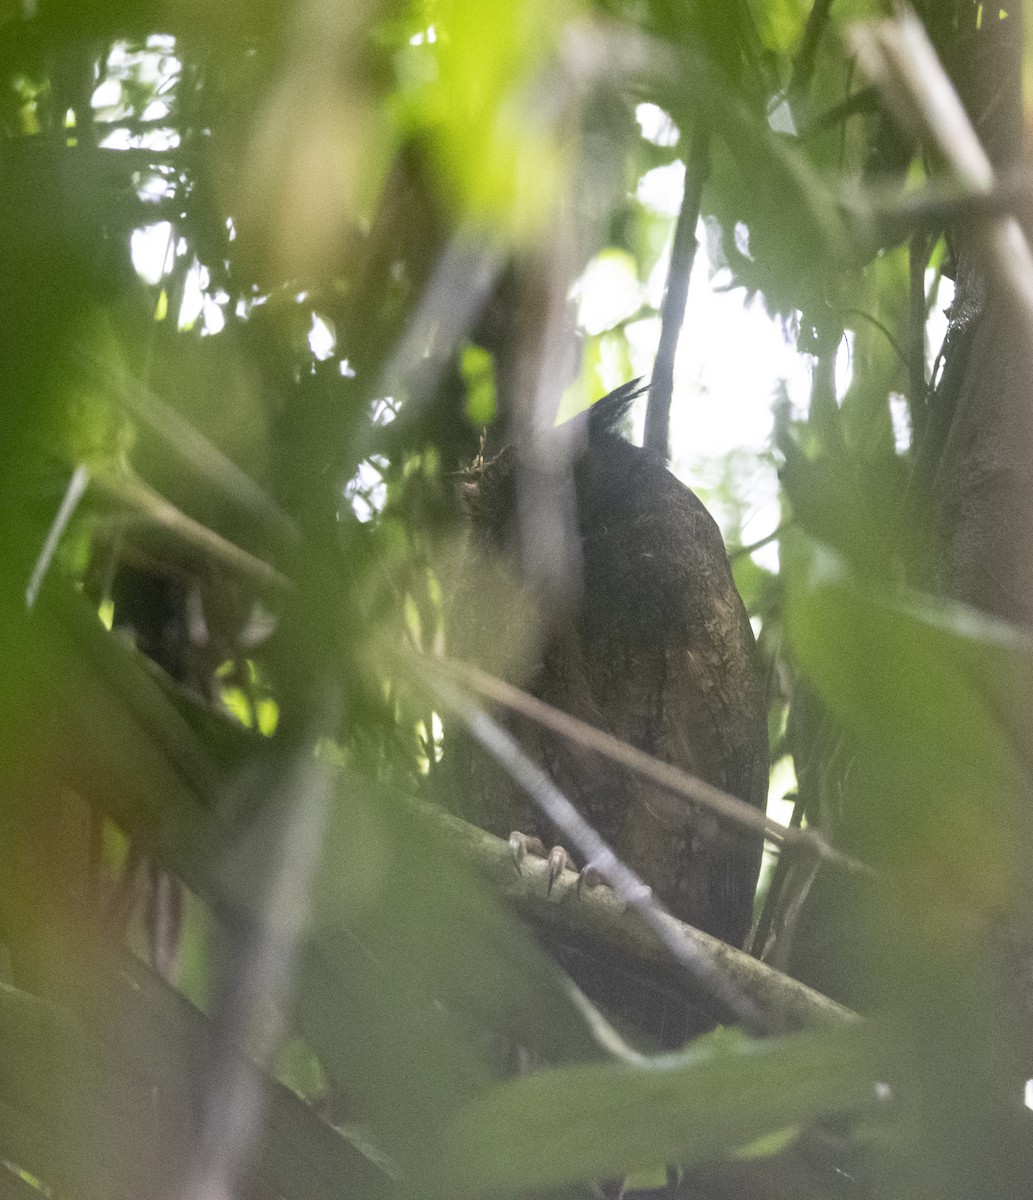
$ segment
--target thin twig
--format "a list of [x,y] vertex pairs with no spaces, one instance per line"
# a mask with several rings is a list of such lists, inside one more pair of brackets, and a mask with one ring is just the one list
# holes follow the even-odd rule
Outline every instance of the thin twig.
[[831,106],[800,131],[799,138],[804,143],[842,124],[849,118],[856,115],[867,115],[878,110],[878,91],[873,87],[869,86],[850,93],[842,100]]
[[210,488],[238,511],[245,512],[273,537],[280,548],[289,549],[297,546],[300,535],[293,521],[254,480],[178,412],[137,379],[118,377],[98,357],[81,348],[77,353],[78,363],[100,387],[110,390],[131,414],[146,425]]
[[669,459],[669,430],[675,357],[680,333],[684,322],[689,284],[697,248],[696,231],[699,219],[702,190],[709,172],[709,127],[701,121],[695,128],[687,157],[682,203],[675,231],[666,288],[661,310],[661,331],[654,367],[645,421],[644,446]]
[[94,485],[127,508],[166,530],[181,541],[221,563],[235,573],[252,580],[263,588],[283,593],[292,589],[293,583],[276,569],[186,514],[145,483],[127,472],[99,474],[94,477]]
[[42,548],[31,573],[25,596],[27,609],[32,609],[63,534],[86,490],[90,477],[89,469],[83,464],[79,464],[74,471],[56,515],[47,534]]
[[1033,206],[1033,177],[1027,169],[1018,169],[1001,176],[989,190],[967,186],[956,179],[934,180],[903,193],[898,189],[871,185],[861,188],[850,186],[841,193],[840,205],[845,215],[857,228],[867,250],[899,243],[917,229],[937,234],[947,225],[1026,212]]
[[[420,659],[424,672],[432,668],[439,676],[447,674],[472,691],[584,747],[648,780],[663,790],[706,808],[723,818],[744,828],[763,833],[766,838],[783,845],[797,847],[822,861],[854,873],[875,877],[871,867],[830,846],[815,830],[788,827],[773,820],[761,810],[670,764],[661,761],[603,731],[553,707],[523,691],[470,665],[439,659]],[[686,815],[682,804],[675,804],[668,812],[677,819],[684,819]],[[655,808],[663,805],[660,797],[651,797],[650,802]]]
[[729,562],[734,562],[757,551],[774,542],[779,540],[792,525],[792,521],[784,521],[776,529],[756,542],[731,548],[728,552]]
[[851,316],[859,318],[865,321],[878,331],[883,334],[890,346],[897,355],[902,365],[907,365],[908,361],[906,353],[886,324],[864,310],[856,308],[844,308],[837,311],[839,316],[846,317]]
[[926,231],[916,231],[911,237],[909,245],[908,363],[909,385],[909,402],[914,442],[919,443],[923,436],[928,397],[928,386],[926,374],[926,332],[928,303],[925,286],[925,273],[929,258],[930,238]]
[[760,1037],[772,1031],[771,1020],[696,943],[685,939],[670,924],[671,919],[652,892],[632,870],[626,866],[546,774],[528,758],[514,738],[459,689],[445,679],[441,672],[429,669],[429,660],[418,660],[420,674],[441,705],[460,719],[476,742],[495,759],[559,831],[568,844],[580,854],[628,907],[634,909],[651,929],[691,980],[693,987],[736,1022]]
[[[788,856],[779,854],[768,887],[760,915],[750,945],[750,953],[759,959],[763,959],[780,896],[789,868]],[[790,828],[800,828],[802,824],[804,805],[802,799],[797,795],[791,818]]]

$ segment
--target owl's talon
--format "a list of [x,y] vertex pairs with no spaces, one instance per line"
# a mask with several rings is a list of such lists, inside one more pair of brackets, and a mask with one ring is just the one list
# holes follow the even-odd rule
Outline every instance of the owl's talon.
[[562,846],[554,846],[548,853],[548,879],[547,894],[551,894],[552,888],[563,872],[568,869],[572,870],[576,869],[570,856]]
[[536,857],[545,858],[547,854],[544,844],[537,836],[525,834],[519,831],[512,831],[508,840],[518,873],[522,873],[522,863],[529,853]]

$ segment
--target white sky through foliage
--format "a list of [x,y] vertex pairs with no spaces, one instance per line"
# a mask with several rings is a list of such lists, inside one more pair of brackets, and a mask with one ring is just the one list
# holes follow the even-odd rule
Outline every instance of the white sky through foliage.
[[[805,412],[809,387],[809,369],[806,359],[798,355],[780,325],[765,312],[761,296],[747,299],[743,289],[727,290],[727,271],[712,277],[701,222],[696,260],[690,286],[686,318],[677,353],[671,428],[672,470],[702,495],[728,534],[732,521],[715,494],[727,467],[727,456],[736,451],[735,481],[742,484],[743,540],[758,541],[776,528],[779,518],[776,470],[765,452],[770,451],[772,423],[771,403],[781,384],[796,407]],[[589,265],[581,288],[575,290],[581,326],[588,333],[600,331],[642,309],[659,307],[670,259],[665,253],[647,281],[638,281],[632,257],[609,250]],[[174,266],[169,223],[161,222],[135,230],[131,240],[131,259],[140,278],[156,286]],[[180,328],[190,327],[200,318],[204,332],[217,333],[225,321],[216,299],[206,293],[206,270],[195,262],[189,273],[180,313],[174,315]],[[669,215],[677,211],[684,173],[679,162],[645,175],[639,194],[655,210]],[[648,378],[652,370],[660,327],[659,316],[647,315],[625,327],[633,373]],[[333,349],[333,333],[320,318],[314,318],[309,340],[314,356],[324,359]],[[777,570],[777,548],[771,547],[758,554],[764,565]],[[637,407],[634,437],[641,442],[645,399]],[[626,380],[614,377],[612,387]]]
[[[676,359],[671,424],[672,471],[697,492],[712,511],[730,542],[752,544],[768,536],[779,524],[778,481],[772,450],[772,402],[782,392],[800,415],[806,412],[810,388],[811,360],[797,352],[790,334],[766,312],[762,296],[747,297],[743,288],[731,290],[728,270],[715,270],[708,258],[704,223],[697,230],[698,247]],[[668,247],[646,279],[639,279],[636,259],[621,250],[605,249],[589,265],[573,292],[582,333],[590,337],[622,327],[628,353],[615,356],[609,379],[605,353],[601,370],[608,388],[626,382],[628,358],[632,376],[651,376],[660,330],[659,309],[667,279],[671,240],[684,184],[684,164],[677,160],[649,171],[637,182],[636,197],[647,209],[671,221]],[[195,260],[189,270],[179,313],[172,315],[181,330],[198,324],[201,333],[218,333],[224,323],[225,294],[210,294],[206,269]],[[134,231],[130,248],[136,272],[148,283],[159,286],[186,245],[172,245],[170,224],[160,221]],[[635,112],[644,137],[659,147],[676,147],[680,134],[667,115],[654,105],[640,104]],[[323,319],[314,315],[308,340],[314,357],[322,360],[335,352],[335,333]],[[122,86],[110,79],[98,86],[93,103],[99,108],[118,105]],[[851,350],[848,334],[837,361],[837,390],[841,397],[849,383]],[[906,403],[901,396],[892,408],[899,448],[907,442]],[[772,571],[778,568],[777,544],[756,551],[757,561]],[[634,413],[633,437],[641,443],[646,400],[641,398]],[[180,64],[169,54],[168,72]]]

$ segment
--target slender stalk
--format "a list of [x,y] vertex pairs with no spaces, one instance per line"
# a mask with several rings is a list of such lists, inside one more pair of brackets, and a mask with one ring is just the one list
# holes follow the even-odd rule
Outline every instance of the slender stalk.
[[684,323],[689,283],[697,249],[696,230],[699,219],[702,190],[709,172],[709,127],[701,122],[694,131],[687,158],[683,199],[676,227],[667,284],[661,310],[661,331],[646,413],[644,446],[669,459],[669,431],[675,358],[680,333]]

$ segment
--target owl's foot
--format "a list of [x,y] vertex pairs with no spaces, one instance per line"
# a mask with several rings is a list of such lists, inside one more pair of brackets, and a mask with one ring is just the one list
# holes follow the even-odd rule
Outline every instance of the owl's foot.
[[[600,887],[612,887],[593,860],[581,869],[578,876],[577,889],[579,893],[584,889],[591,890]],[[653,888],[639,881],[637,886],[629,888],[617,893],[621,901],[623,907],[641,902],[653,903],[654,895]]]
[[583,889],[591,890],[603,885],[605,881],[594,863],[590,862],[579,872],[577,887],[579,892]]
[[522,863],[528,855],[547,859],[548,867],[548,878],[547,893],[551,893],[552,888],[564,870],[573,870],[577,869],[570,855],[562,846],[555,846],[547,851],[541,839],[536,836],[524,834],[518,831],[513,831],[508,839],[518,871],[522,871]]
[[528,855],[544,858],[548,855],[541,839],[536,836],[525,834],[519,831],[512,831],[508,840],[518,872],[522,873],[522,863]]
[[548,855],[548,881],[547,894],[551,892],[553,886],[564,870],[576,871],[577,869],[573,860],[566,850],[562,846],[558,845],[551,848]]

